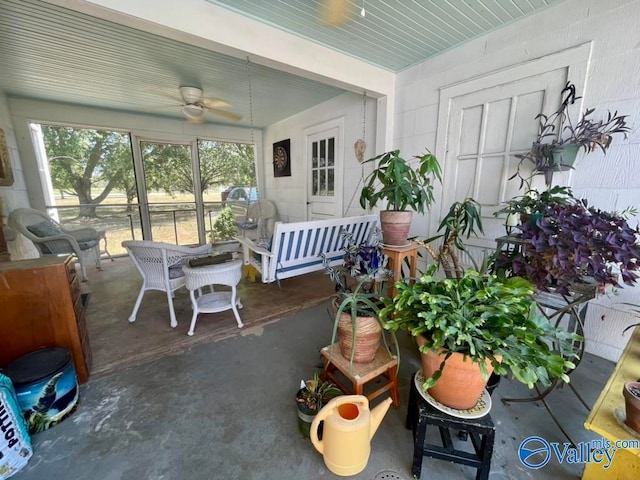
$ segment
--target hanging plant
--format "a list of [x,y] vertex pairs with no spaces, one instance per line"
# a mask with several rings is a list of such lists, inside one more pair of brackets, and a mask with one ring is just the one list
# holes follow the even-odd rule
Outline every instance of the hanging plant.
[[[534,118],[539,121],[538,135],[529,152],[516,155],[520,160],[517,170],[511,178],[520,178],[521,183],[520,188],[526,185],[529,189],[531,178],[536,175],[544,175],[546,185],[550,187],[554,172],[573,168],[573,162],[580,148],[586,153],[590,153],[597,149],[601,150],[605,155],[611,144],[614,135],[619,134],[626,138],[630,129],[627,123],[627,115],[621,115],[616,112],[608,112],[605,120],[593,120],[594,108],[587,108],[577,123],[573,123],[569,110],[581,97],[576,96],[575,84],[568,82],[561,93],[562,100],[558,110],[549,115],[541,113]],[[522,174],[521,167],[530,162],[534,165],[531,175]]]

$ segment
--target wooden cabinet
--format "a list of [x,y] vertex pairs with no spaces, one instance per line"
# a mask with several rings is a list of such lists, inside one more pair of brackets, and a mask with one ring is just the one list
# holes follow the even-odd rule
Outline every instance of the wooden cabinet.
[[0,366],[4,366],[21,356],[43,347],[63,347],[71,351],[79,383],[87,382],[91,365],[91,351],[86,326],[85,309],[80,292],[79,280],[71,257],[46,257],[38,259],[0,263]]

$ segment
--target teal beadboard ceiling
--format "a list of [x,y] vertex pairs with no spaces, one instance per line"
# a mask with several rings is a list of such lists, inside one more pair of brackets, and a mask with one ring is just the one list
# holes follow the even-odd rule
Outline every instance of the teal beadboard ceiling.
[[[393,72],[397,72],[449,49],[563,0],[270,0],[206,0],[212,3],[354,57]],[[335,12],[339,17],[330,24],[326,24],[331,12]],[[365,15],[360,14],[364,7]]]
[[[81,1],[0,0],[0,90],[10,98],[25,98],[182,119],[178,86],[196,86],[203,90],[205,96],[223,99],[231,105],[220,107],[243,116],[239,122],[207,113],[206,122],[249,126],[249,87],[246,61],[241,55],[230,56],[199,46],[134,28],[102,18],[90,15],[75,6],[89,3]],[[392,72],[397,72],[407,67],[562,0],[296,0],[201,0],[215,6],[282,30]],[[256,128],[270,125],[344,93],[343,89],[262,65],[251,64],[254,122]],[[325,13],[339,9],[345,23],[326,25]],[[359,14],[364,5],[365,17]]]

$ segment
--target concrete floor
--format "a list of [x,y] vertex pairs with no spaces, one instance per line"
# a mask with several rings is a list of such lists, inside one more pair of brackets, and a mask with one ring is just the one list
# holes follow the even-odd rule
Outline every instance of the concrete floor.
[[[338,478],[325,468],[321,455],[297,431],[294,397],[301,379],[310,377],[320,362],[319,349],[330,342],[331,327],[326,304],[302,311],[271,324],[246,330],[243,335],[204,345],[148,363],[94,378],[81,387],[81,404],[75,413],[60,424],[33,437],[34,455],[27,467],[13,478],[20,480],[63,479],[67,480],[218,479],[301,479]],[[490,479],[578,479],[584,466],[559,463],[553,459],[541,470],[529,470],[520,463],[517,454],[518,446],[527,436],[536,435],[562,444],[565,440],[540,403],[502,404],[500,397],[521,397],[530,393],[522,384],[503,380],[493,396],[492,418],[498,427]],[[410,338],[402,334],[400,377],[401,408],[391,408],[371,443],[372,452],[366,469],[353,479],[411,479],[412,435],[404,426],[410,377],[420,366],[417,351]],[[553,392],[549,401],[576,442],[597,438],[581,426],[588,414],[567,387]],[[590,404],[594,402],[614,366],[611,362],[587,355],[571,378],[575,386]],[[422,479],[474,479],[476,471],[472,468],[424,458]]]

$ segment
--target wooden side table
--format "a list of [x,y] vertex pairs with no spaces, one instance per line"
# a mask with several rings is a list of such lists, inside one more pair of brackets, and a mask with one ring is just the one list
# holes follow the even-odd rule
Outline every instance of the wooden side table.
[[[398,361],[396,356],[391,356],[384,346],[380,346],[373,361],[367,364],[352,363],[354,367],[350,368],[350,361],[342,356],[338,341],[335,344],[321,348],[324,364],[323,380],[329,379],[339,387],[346,394],[364,395],[364,385],[382,375],[388,380],[381,387],[366,396],[369,401],[389,390],[395,408],[400,406],[397,372]],[[342,379],[336,375],[337,370],[352,384],[351,388],[345,384]]]
[[[238,328],[244,327],[237,309],[243,307],[237,295],[237,285],[242,277],[242,260],[233,260],[228,262],[195,267],[183,266],[182,269],[185,275],[185,286],[189,291],[193,309],[193,313],[188,335],[193,336],[198,313],[216,313],[232,309]],[[207,286],[224,285],[231,287],[231,291],[213,291],[196,297],[195,291]]]
[[410,277],[414,278],[416,274],[417,260],[419,245],[412,241],[409,245],[398,247],[394,247],[388,246],[383,248],[383,254],[389,258],[389,263],[388,267],[393,273],[393,280],[389,289],[389,297],[393,298],[397,292],[395,285],[395,283],[401,280],[402,276],[402,266],[405,258],[410,258]]

